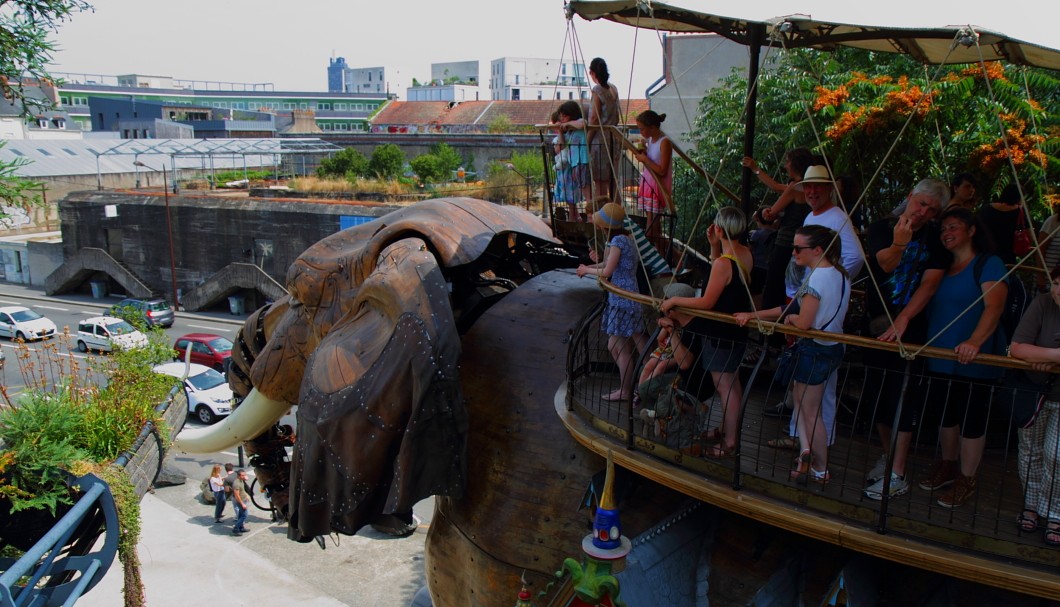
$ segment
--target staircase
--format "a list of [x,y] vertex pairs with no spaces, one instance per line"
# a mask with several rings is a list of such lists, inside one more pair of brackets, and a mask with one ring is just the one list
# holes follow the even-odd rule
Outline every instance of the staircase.
[[98,273],[105,273],[121,285],[129,296],[144,299],[158,295],[126,265],[111,256],[103,249],[87,247],[81,249],[72,257],[68,259],[45,279],[45,292],[49,295],[67,293],[77,288]]

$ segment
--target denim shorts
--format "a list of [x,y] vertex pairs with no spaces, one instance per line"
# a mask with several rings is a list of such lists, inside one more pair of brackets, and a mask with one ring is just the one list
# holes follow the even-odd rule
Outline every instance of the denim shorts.
[[827,381],[832,372],[838,368],[842,360],[845,349],[843,344],[823,345],[811,339],[800,339],[793,378],[797,382],[806,385],[818,385]]

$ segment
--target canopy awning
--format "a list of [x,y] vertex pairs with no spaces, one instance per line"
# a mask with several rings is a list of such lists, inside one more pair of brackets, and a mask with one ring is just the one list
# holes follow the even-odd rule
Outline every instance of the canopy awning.
[[710,14],[645,0],[571,0],[568,5],[569,15],[576,14],[587,20],[604,19],[630,26],[677,33],[713,33],[743,44],[749,44],[753,29],[764,32],[763,44],[772,39],[776,45],[788,48],[812,48],[825,51],[844,46],[879,52],[904,53],[926,64],[958,64],[1002,60],[1015,64],[1060,70],[1060,51],[1012,38],[1000,33],[969,25],[934,28],[900,28],[827,22],[799,16],[781,17],[767,21],[756,21]]

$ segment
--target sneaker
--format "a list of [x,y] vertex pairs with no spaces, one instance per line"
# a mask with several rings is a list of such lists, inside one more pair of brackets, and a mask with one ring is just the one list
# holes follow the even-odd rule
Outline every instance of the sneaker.
[[956,460],[937,460],[927,477],[918,484],[921,489],[929,491],[937,490],[952,484],[958,476],[958,468]]
[[939,506],[952,509],[958,508],[976,493],[977,481],[975,477],[967,477],[959,473],[951,488],[940,495],[936,502]]
[[782,401],[771,407],[767,407],[763,409],[763,416],[768,417],[781,418],[790,417],[794,408],[788,406],[787,401]]
[[645,423],[651,423],[655,420],[656,414],[655,410],[651,409],[643,409],[639,412],[638,416],[641,421]]
[[[890,477],[889,496],[893,498],[898,496],[905,495],[909,490],[909,484],[904,477],[898,475],[892,472]],[[869,499],[878,501],[882,500],[884,483],[885,478],[880,478],[865,488],[863,492],[864,496]]]
[[246,532],[245,531],[238,529],[233,529],[232,534],[237,536],[240,535],[241,535]]
[[[883,480],[886,473],[887,461],[887,454],[881,454],[881,455],[875,464],[866,475],[866,481],[867,485],[874,485]],[[876,500],[880,498],[872,498]],[[892,472],[892,477],[894,476]]]

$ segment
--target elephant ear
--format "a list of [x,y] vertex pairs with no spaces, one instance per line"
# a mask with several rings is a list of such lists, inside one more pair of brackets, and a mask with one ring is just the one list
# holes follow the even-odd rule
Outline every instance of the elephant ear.
[[431,495],[461,496],[466,470],[467,418],[457,374],[460,344],[450,305],[447,283],[437,262],[420,238],[408,238],[391,244],[381,252],[377,266],[360,287],[347,315],[336,324],[309,358],[299,398],[298,435],[292,466],[289,537],[302,541],[334,531],[351,534],[381,515],[410,512],[416,502]]

